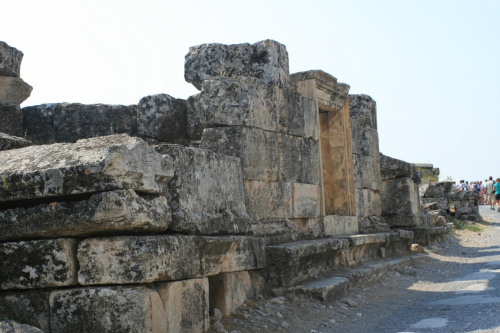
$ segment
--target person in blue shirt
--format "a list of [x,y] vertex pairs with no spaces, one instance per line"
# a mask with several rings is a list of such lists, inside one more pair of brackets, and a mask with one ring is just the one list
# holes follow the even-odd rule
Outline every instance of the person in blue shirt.
[[495,198],[497,207],[497,211],[500,212],[500,178],[497,178],[495,184],[493,185],[495,192]]

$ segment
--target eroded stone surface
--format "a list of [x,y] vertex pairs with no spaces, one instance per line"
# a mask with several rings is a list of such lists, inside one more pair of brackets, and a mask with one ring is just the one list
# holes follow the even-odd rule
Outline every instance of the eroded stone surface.
[[376,216],[380,216],[382,212],[381,204],[380,193],[369,189],[356,189],[356,201],[357,215],[361,217],[366,217],[375,215]]
[[353,155],[353,162],[355,174],[354,175],[355,183],[355,187],[358,188],[370,189],[376,191],[380,191],[382,186],[381,170],[380,167],[379,159],[369,156],[357,155]]
[[397,159],[381,154],[380,155],[380,167],[381,175],[383,180],[388,179],[403,177],[411,178],[415,180],[418,184],[420,181],[420,175],[416,174],[418,173],[414,164],[410,163]]
[[210,309],[216,308],[220,310],[223,317],[226,318],[230,317],[239,307],[243,305],[247,298],[247,294],[251,288],[251,282],[249,273],[246,271],[240,271],[242,272],[224,273],[209,278],[210,288]]
[[479,200],[478,196],[475,192],[469,191],[461,191],[450,195],[450,204],[455,206],[455,217],[459,219],[476,221],[480,221],[480,218],[478,204]]
[[53,238],[73,236],[81,236],[132,233],[157,233],[166,230],[171,220],[171,212],[165,197],[140,197],[132,190],[120,190],[115,191],[96,193],[88,199],[77,201],[56,201],[31,207],[0,210],[0,241],[28,239]]
[[143,97],[140,101],[137,108],[137,131],[138,135],[144,136],[165,142],[171,142],[176,140],[185,138],[187,134],[187,106],[185,100],[174,98],[166,94],[159,94]]
[[20,70],[21,64],[23,57],[23,53],[15,48],[8,45],[7,43],[0,41],[0,75],[5,76],[20,77]]
[[377,130],[376,102],[369,96],[361,94],[362,95],[351,94],[349,97],[349,110],[352,121],[356,121],[357,126],[364,129],[372,129]]
[[201,89],[203,81],[215,77],[255,77],[267,83],[276,84],[280,86],[285,86],[289,79],[289,75],[288,54],[284,45],[271,40],[266,40],[251,44],[237,44],[231,45],[215,44],[207,44],[191,47],[185,61],[185,77],[186,81],[192,83],[196,88]]
[[279,122],[280,132],[286,133],[292,135],[311,138],[318,140],[319,131],[318,126],[318,111],[316,101],[314,98],[304,96],[294,90],[287,88],[282,88],[279,98],[278,110],[279,112]]
[[227,78],[220,77],[204,81],[203,88],[201,93],[190,97],[187,102],[188,118],[188,134],[191,139],[201,138],[203,128],[219,126],[241,126],[261,128],[265,130],[277,132],[279,128],[278,124],[279,114],[278,109],[279,87],[266,84],[258,79],[249,77]]
[[319,216],[320,212],[320,199],[319,186],[317,185],[306,184],[292,183],[292,208],[293,206],[292,215],[293,218],[315,218]]
[[387,179],[383,181],[381,194],[382,210],[382,215],[387,223],[392,226],[417,226],[421,225],[420,214],[420,204],[417,186],[412,178],[401,177],[399,178]]
[[27,99],[30,95],[33,88],[19,77],[3,76],[0,75],[0,103],[3,103],[19,105]]
[[139,191],[155,193],[163,193],[166,189],[166,184],[173,175],[173,170],[161,156],[151,148],[143,140],[125,135],[110,136],[81,140],[73,144],[55,144],[43,146],[32,146],[15,150],[1,151],[0,158],[3,162],[0,166],[0,201],[16,200],[95,192],[99,191],[130,188]]
[[319,184],[319,159],[319,144],[317,141],[310,139],[282,134],[278,134],[278,138],[280,167],[280,180],[290,182],[313,184]]
[[270,132],[255,128],[251,128],[239,126],[229,126],[231,127],[208,128],[203,133],[200,147],[209,150],[223,154],[237,157],[241,159],[243,170],[243,176],[245,180],[255,180],[278,181],[278,147],[275,133]]
[[23,136],[23,113],[18,105],[10,104],[5,104],[0,101],[0,132],[16,136]]
[[177,145],[160,145],[155,148],[175,170],[173,179],[169,183],[166,195],[172,208],[173,221],[170,226],[171,230],[184,233],[212,235],[217,234],[235,234],[248,233],[250,229],[250,218],[245,207],[244,186],[241,165],[241,161],[237,158],[212,152],[207,150],[195,148],[188,148]]
[[2,268],[0,271],[0,290],[18,289],[45,288],[49,287],[68,286],[76,284],[77,269],[76,256],[76,240],[72,239],[58,238],[60,239],[41,240],[14,242],[0,243],[0,262],[2,262]]
[[287,218],[291,217],[292,213],[292,196],[291,183],[283,182],[251,181],[245,181],[246,193],[246,203],[247,211],[251,218],[255,220],[261,220]]
[[46,332],[50,332],[49,325],[49,321],[50,315],[49,310],[49,297],[50,291],[46,289],[37,290],[5,292],[0,292],[0,320],[11,320],[36,327]]
[[1,133],[0,131],[0,151],[14,149],[25,147],[32,145],[32,142],[29,141],[20,137],[8,135],[9,134]]
[[358,233],[358,216],[348,216],[332,215],[322,217],[324,221],[325,236],[336,236],[343,235],[354,234]]
[[0,321],[0,332],[5,333],[42,333],[44,332],[35,327],[28,325],[24,324],[20,324],[16,322],[12,321]]

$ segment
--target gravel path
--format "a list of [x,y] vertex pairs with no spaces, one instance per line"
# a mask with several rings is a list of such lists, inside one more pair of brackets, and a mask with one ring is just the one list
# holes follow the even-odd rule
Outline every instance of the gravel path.
[[213,323],[213,332],[325,332],[500,332],[500,239],[500,213],[491,210],[486,206],[480,206],[480,212],[485,222],[479,224],[485,229],[481,232],[453,230],[448,240],[440,244],[434,244],[428,248],[428,255],[424,256],[404,267],[385,275],[376,281],[353,288],[344,300],[323,303],[312,298],[289,296],[260,300],[254,303],[249,301],[233,318]]

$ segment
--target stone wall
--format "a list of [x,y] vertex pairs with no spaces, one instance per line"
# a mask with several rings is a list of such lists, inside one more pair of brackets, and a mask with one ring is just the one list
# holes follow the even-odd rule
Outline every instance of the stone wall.
[[439,168],[435,168],[434,169],[433,164],[419,163],[415,163],[418,172],[420,172],[422,180],[422,183],[429,183],[434,182],[434,183],[438,182],[439,175],[440,171]]

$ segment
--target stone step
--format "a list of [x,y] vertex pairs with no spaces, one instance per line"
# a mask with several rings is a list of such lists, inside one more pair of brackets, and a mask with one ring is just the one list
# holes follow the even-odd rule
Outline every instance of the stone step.
[[5,133],[0,133],[0,151],[9,150],[14,149],[21,148],[32,145],[33,144],[29,141],[23,138],[15,136],[12,136]]
[[433,241],[442,241],[446,234],[451,231],[451,226],[437,226],[435,227],[416,227],[409,229],[414,235],[414,243],[417,243],[421,245],[426,245]]
[[[413,260],[423,256],[420,255],[412,255],[386,261],[371,263],[358,268],[351,268],[347,271],[338,275],[324,278],[301,284],[287,289],[286,291],[292,292],[296,294],[308,295],[322,301],[330,301],[341,298],[344,295],[353,287],[359,283],[369,281],[384,275],[390,271],[402,266],[409,264]],[[283,291],[278,290],[277,293],[282,293]]]
[[410,246],[413,235],[410,231],[399,231],[397,232],[344,236],[342,237],[299,241],[269,246],[266,247],[268,281],[271,287],[291,286],[300,282],[314,277],[320,274],[344,267],[354,266],[364,261],[380,258],[399,256],[410,252]]

